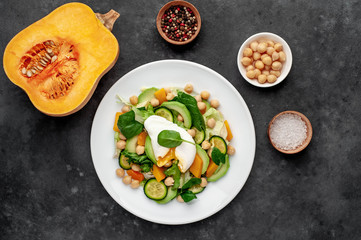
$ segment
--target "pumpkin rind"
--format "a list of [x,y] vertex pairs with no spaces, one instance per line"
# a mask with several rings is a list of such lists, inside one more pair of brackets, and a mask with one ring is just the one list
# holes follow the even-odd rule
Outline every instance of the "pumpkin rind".
[[[31,101],[36,108],[47,115],[56,116],[65,116],[73,113],[81,109],[88,101],[92,95],[101,77],[114,66],[119,54],[119,47],[117,39],[113,35],[101,22],[87,5],[79,3],[70,3],[59,7],[45,17],[26,28],[19,33],[10,41],[5,50],[4,54],[3,63],[4,69],[7,75],[12,82],[23,89],[28,95]],[[78,74],[76,80],[65,96],[54,99],[50,99],[39,92],[39,89],[34,86],[29,78],[23,75],[19,69],[19,65],[22,57],[34,46],[47,40],[60,41],[65,41],[73,45],[78,54]]]

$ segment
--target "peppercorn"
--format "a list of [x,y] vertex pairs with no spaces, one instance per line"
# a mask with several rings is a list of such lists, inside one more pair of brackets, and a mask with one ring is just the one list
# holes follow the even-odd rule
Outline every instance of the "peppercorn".
[[197,30],[197,20],[191,9],[183,6],[178,5],[174,6],[173,5],[168,9],[167,9],[162,17],[161,22],[161,27],[162,31],[166,33],[166,36],[171,39],[177,41],[185,41],[189,39],[194,35]]

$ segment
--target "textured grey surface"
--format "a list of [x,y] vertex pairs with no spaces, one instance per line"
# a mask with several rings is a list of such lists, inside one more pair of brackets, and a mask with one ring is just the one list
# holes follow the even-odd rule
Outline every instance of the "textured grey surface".
[[[361,239],[361,126],[361,100],[360,67],[361,45],[359,39],[361,31],[361,2],[356,0],[344,1],[250,1],[222,0],[192,1],[198,9],[202,17],[202,29],[199,36],[192,44],[182,47],[171,46],[160,37],[155,28],[155,18],[159,9],[166,1],[147,0],[125,1],[84,1],[96,12],[107,12],[111,7],[121,14],[112,31],[120,43],[120,57],[113,69],[104,76],[89,103],[80,111],[70,116],[62,118],[48,117],[35,109],[24,92],[10,82],[1,67],[0,79],[0,239]],[[107,194],[97,177],[91,160],[89,139],[92,121],[98,105],[109,88],[125,73],[143,64],[160,59],[183,59],[197,62],[213,69],[229,80],[241,94],[249,106],[256,127],[257,147],[253,169],[243,189],[231,203],[220,212],[200,222],[181,226],[166,226],[147,222],[129,213],[121,207]],[[293,66],[287,79],[280,85],[267,89],[256,88],[243,80],[237,69],[236,58],[238,50],[243,41],[251,35],[262,31],[268,31],[281,35],[289,44],[293,53]],[[314,135],[309,147],[300,154],[289,156],[276,152],[269,143],[266,134],[267,124],[275,114],[284,110],[297,110],[307,115],[313,125]],[[1,59],[7,43],[22,29],[41,18],[66,1],[2,0],[0,4],[0,49]]]

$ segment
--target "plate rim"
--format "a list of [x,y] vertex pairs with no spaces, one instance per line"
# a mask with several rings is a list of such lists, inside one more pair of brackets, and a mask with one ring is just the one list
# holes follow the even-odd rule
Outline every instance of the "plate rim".
[[[93,117],[90,135],[90,148],[92,160],[93,165],[98,178],[104,188],[114,201],[127,211],[140,218],[150,222],[159,224],[168,225],[183,225],[192,223],[200,221],[210,217],[220,211],[232,202],[242,189],[247,181],[251,172],[253,167],[256,150],[256,135],[255,128],[252,116],[250,111],[245,101],[242,96],[234,86],[224,77],[220,74],[214,70],[201,64],[186,60],[170,59],[166,59],[162,60],[159,60],[143,64],[133,69],[125,74],[112,84],[112,86],[107,90],[99,104]],[[234,192],[228,196],[224,203],[206,214],[191,220],[174,222],[168,222],[156,220],[135,212],[129,208],[124,204],[117,200],[117,196],[113,194],[114,190],[109,190],[107,185],[104,181],[100,176],[99,169],[96,168],[92,146],[93,144],[94,138],[93,134],[95,126],[95,119],[98,118],[99,110],[108,92],[115,88],[116,83],[142,69],[145,68],[145,69],[153,65],[162,64],[165,63],[177,63],[189,65],[194,66],[215,75],[220,79],[228,86],[237,97],[245,108],[248,121],[251,127],[250,131],[254,134],[251,135],[251,148],[252,152],[251,154],[252,162],[248,171],[247,176],[244,182],[238,186]]]

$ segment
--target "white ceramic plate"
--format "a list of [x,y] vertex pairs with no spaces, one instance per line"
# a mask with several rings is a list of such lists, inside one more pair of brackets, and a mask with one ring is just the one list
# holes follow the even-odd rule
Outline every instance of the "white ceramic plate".
[[[239,192],[247,180],[253,164],[255,152],[255,133],[252,118],[246,104],[241,96],[233,86],[224,78],[213,70],[198,64],[186,61],[176,60],[164,60],[146,64],[131,71],[116,82],[105,95],[98,108],[94,118],[91,133],[91,152],[95,168],[99,178],[104,187],[114,200],[124,208],[135,215],[146,220],[157,223],[175,225],[195,222],[211,216],[226,206]],[[216,182],[210,183],[203,192],[197,195],[198,199],[194,200],[189,203],[180,203],[174,200],[164,205],[160,205],[146,197],[142,187],[135,189],[123,184],[122,180],[116,176],[115,171],[119,167],[117,159],[113,159],[114,148],[113,135],[113,125],[116,112],[121,110],[122,105],[117,102],[116,94],[118,94],[126,99],[133,95],[139,95],[141,87],[166,87],[171,86],[183,88],[188,83],[192,83],[195,91],[208,90],[211,94],[211,98],[219,99],[221,105],[219,109],[230,124],[234,137],[231,143],[236,149],[236,154],[230,158],[230,168],[226,175]]]
[[[237,64],[240,72],[244,79],[251,84],[255,86],[265,88],[274,86],[282,82],[287,76],[292,66],[292,61],[293,61],[291,49],[285,40],[279,36],[275,34],[267,32],[261,32],[263,33],[258,33],[248,38],[242,45],[239,50],[237,57]],[[251,42],[256,41],[263,40],[261,39],[271,40],[275,42],[281,43],[283,47],[283,50],[286,56],[286,60],[283,64],[280,77],[277,78],[276,82],[272,83],[267,82],[262,84],[260,83],[255,79],[249,79],[246,75],[246,71],[245,67],[241,64],[241,60],[243,57],[243,53],[246,47],[248,47]]]

